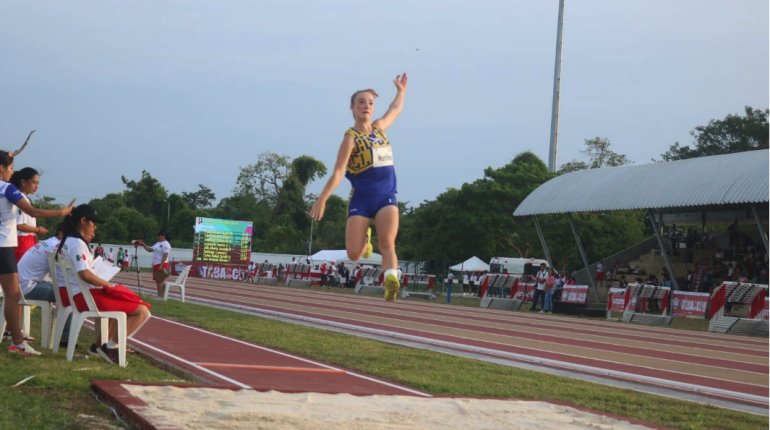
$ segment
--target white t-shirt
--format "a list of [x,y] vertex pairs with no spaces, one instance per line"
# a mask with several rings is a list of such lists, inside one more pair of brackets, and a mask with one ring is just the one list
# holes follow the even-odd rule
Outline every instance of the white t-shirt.
[[538,278],[537,286],[537,290],[544,290],[545,288],[546,283],[548,280],[550,275],[548,270],[546,267],[546,269],[538,271],[537,275],[536,273],[536,278]]
[[152,252],[152,264],[155,265],[163,263],[163,254],[170,252],[171,246],[168,241],[164,240],[165,241],[160,241],[155,243],[152,247],[153,251]]
[[25,196],[12,184],[0,180],[0,247],[14,247],[18,246],[17,233],[16,217],[15,210],[15,204]]
[[[31,227],[35,227],[37,226],[36,222],[36,218],[32,216],[27,214],[20,209],[16,208],[17,215],[16,216],[16,220],[17,226],[23,224]],[[18,236],[34,236],[36,233],[29,232],[17,231]],[[28,200],[25,195],[24,198]]]
[[46,240],[38,243],[27,251],[22,257],[18,264],[18,274],[21,290],[24,295],[28,294],[36,285],[39,281],[51,282],[48,261],[48,255],[53,255],[60,241],[56,236],[54,236]]
[[[79,277],[77,273],[83,270],[89,270],[93,272],[93,257],[87,244],[81,239],[77,237],[67,237],[62,248],[63,255],[59,255],[59,258],[69,258],[74,264],[76,273],[69,273],[71,284],[73,287],[73,295],[79,292],[78,282],[83,282]],[[60,287],[64,287],[64,278],[57,267],[57,276],[59,280]],[[97,286],[89,285],[90,288],[102,288]]]

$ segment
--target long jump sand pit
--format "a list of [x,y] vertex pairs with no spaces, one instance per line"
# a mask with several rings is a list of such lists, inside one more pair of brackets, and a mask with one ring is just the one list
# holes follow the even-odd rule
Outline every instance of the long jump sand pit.
[[649,427],[548,402],[465,398],[426,398],[410,396],[388,396],[384,395],[360,396],[341,394],[263,392],[251,390],[235,390],[216,388],[182,388],[174,386],[158,386],[123,384],[123,388],[145,405],[132,405],[133,411],[159,429],[279,429],[339,430],[365,429],[369,430],[440,429],[470,430],[551,429],[645,429]]

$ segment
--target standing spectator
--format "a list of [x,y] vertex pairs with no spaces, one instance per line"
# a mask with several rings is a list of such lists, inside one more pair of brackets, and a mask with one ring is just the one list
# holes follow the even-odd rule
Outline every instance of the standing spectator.
[[125,252],[123,248],[121,247],[120,246],[117,255],[117,265],[118,267],[122,267],[122,264],[125,257]]
[[[36,218],[26,213],[17,207],[16,212],[16,218],[18,239],[18,243],[15,254],[17,263],[24,253],[38,242],[37,235],[47,235],[49,231],[45,228],[37,225]],[[37,191],[39,183],[39,175],[37,171],[30,167],[26,167],[17,171],[12,174],[10,182],[17,187],[28,201],[28,197]]]
[[133,242],[141,246],[148,252],[152,252],[152,267],[153,279],[156,283],[158,297],[163,297],[165,289],[165,280],[169,275],[169,255],[172,248],[168,241],[169,237],[166,231],[161,230],[158,234],[158,239],[152,247],[146,245],[140,239]]
[[597,283],[597,287],[600,288],[604,288],[605,274],[605,270],[604,265],[602,261],[596,264],[595,279]]
[[536,311],[537,309],[538,303],[540,303],[540,309],[542,313],[543,306],[545,289],[549,278],[549,272],[547,268],[545,263],[540,263],[540,270],[536,273],[535,281],[537,284],[533,299],[532,306],[530,311]]
[[338,269],[338,273],[340,278],[340,281],[339,286],[342,288],[346,287],[348,282],[348,278],[350,274],[349,270],[348,269],[342,261],[339,265]]
[[448,274],[446,279],[447,291],[446,297],[447,303],[451,303],[451,299],[452,287],[454,279],[454,274],[450,271]]
[[107,261],[113,264],[114,266],[115,258],[114,253],[112,248],[110,248],[108,253],[107,256]]
[[122,262],[121,269],[124,270],[124,271],[128,269],[130,261],[130,255],[128,249],[126,249],[124,253],[124,257]]
[[21,355],[41,355],[27,344],[24,333],[21,328],[18,303],[21,297],[15,251],[17,244],[17,226],[14,211],[16,207],[35,217],[54,217],[67,215],[73,210],[71,205],[65,208],[47,210],[34,207],[10,181],[13,171],[14,160],[12,155],[5,151],[0,151],[0,285],[5,298],[3,308],[5,319],[12,341],[8,348],[9,352]]
[[94,258],[99,257],[105,258],[104,251],[103,247],[102,247],[101,243],[99,243],[94,251]]
[[463,295],[467,295],[469,291],[469,277],[467,272],[463,272],[462,279],[462,281]]
[[544,293],[543,305],[540,313],[552,314],[552,307],[553,297],[555,290],[556,275],[555,270],[552,268],[548,270],[547,280],[545,284]]
[[562,272],[556,272],[556,276],[554,286],[553,299],[558,300],[560,299],[562,290],[565,284],[566,280],[566,275]]
[[478,289],[478,276],[477,272],[475,272],[470,276],[469,283],[469,287],[472,294],[472,295],[477,296],[478,294],[477,287]]
[[320,284],[321,286],[325,286],[328,280],[327,273],[327,265],[324,261],[324,263],[322,263],[319,269],[320,273]]

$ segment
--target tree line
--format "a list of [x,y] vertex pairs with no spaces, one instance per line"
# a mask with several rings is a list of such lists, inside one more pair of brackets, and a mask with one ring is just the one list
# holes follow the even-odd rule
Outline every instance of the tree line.
[[[252,250],[259,252],[282,253],[303,255],[308,252],[312,228],[312,252],[322,249],[344,249],[345,224],[347,216],[347,202],[334,194],[329,200],[324,220],[312,224],[307,212],[316,196],[304,192],[308,184],[327,175],[326,165],[310,156],[304,155],[294,159],[270,151],[259,155],[255,163],[241,168],[231,195],[217,202],[213,191],[201,183],[195,191],[171,193],[147,171],[141,171],[139,179],[121,178],[126,189],[88,202],[107,220],[98,230],[95,241],[106,243],[125,243],[134,238],[152,239],[161,228],[169,232],[175,247],[192,247],[195,217],[205,217],[252,221],[254,226]],[[397,242],[400,259],[426,262],[428,272],[443,272],[446,266],[475,255],[487,261],[493,256],[542,257],[542,249],[532,220],[512,218],[513,211],[534,189],[555,176],[578,170],[624,165],[631,163],[625,155],[614,152],[608,139],[596,137],[584,141],[584,160],[567,161],[557,173],[549,173],[546,164],[531,152],[518,153],[508,164],[498,168],[486,167],[481,178],[445,192],[414,207],[407,202],[400,202],[401,226]],[[672,144],[661,156],[661,161],[666,161],[768,148],[768,111],[746,107],[743,115],[728,115],[692,130],[693,141],[691,145]],[[573,214],[590,261],[594,261],[635,244],[652,234],[642,211],[616,211],[607,213],[587,213]],[[552,256],[559,269],[582,267],[566,217],[550,216],[540,220]],[[34,204],[44,207],[53,206],[53,198],[42,196]],[[39,223],[52,231],[56,220],[40,219]]]

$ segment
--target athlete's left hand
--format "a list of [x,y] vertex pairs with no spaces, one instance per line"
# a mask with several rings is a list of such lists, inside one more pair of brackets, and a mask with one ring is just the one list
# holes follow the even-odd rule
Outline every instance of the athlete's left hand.
[[324,213],[325,213],[326,201],[324,201],[319,198],[315,202],[312,207],[310,211],[310,218],[316,221],[320,221],[323,217]]
[[398,91],[402,91],[406,90],[408,78],[407,74],[404,72],[403,74],[397,75],[393,82],[396,87]]

